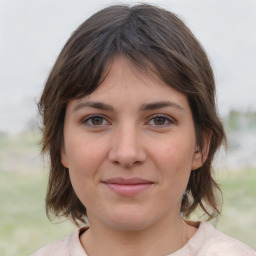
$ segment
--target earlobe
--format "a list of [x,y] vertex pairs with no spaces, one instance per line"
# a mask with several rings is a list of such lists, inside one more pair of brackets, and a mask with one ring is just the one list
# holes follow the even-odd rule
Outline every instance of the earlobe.
[[61,160],[62,164],[65,168],[69,168],[66,154],[64,148],[62,148],[61,153]]
[[206,135],[205,134],[204,138],[202,150],[200,150],[199,146],[197,146],[194,153],[193,158],[191,169],[194,170],[200,168],[207,159],[209,151],[211,139],[211,133]]

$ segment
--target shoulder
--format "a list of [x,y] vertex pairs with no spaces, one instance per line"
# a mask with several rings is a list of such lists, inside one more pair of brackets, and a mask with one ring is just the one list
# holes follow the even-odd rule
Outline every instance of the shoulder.
[[223,255],[228,256],[245,256],[243,255],[252,256],[256,256],[256,252],[251,248],[245,244],[229,236],[228,236],[217,230],[209,223],[201,223],[200,227],[201,229],[200,233],[204,238],[201,245],[198,256],[209,255],[214,255],[219,256]]
[[41,248],[32,254],[31,256],[49,256],[53,255],[58,256],[70,256],[68,248],[68,242],[69,238],[68,237],[59,241],[48,244],[45,246]]
[[86,256],[86,254],[80,242],[79,238],[80,234],[88,229],[88,227],[83,227],[73,232],[70,236],[56,242],[51,243],[41,248],[32,254],[31,256],[70,256],[77,255]]

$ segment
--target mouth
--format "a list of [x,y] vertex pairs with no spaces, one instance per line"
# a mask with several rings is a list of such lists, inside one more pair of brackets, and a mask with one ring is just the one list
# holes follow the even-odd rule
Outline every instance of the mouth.
[[113,178],[103,181],[102,183],[107,186],[110,190],[120,195],[125,196],[131,196],[139,194],[143,192],[148,189],[154,185],[154,182],[147,180],[135,177],[136,178],[132,178],[126,179],[127,178],[115,177],[117,178]]

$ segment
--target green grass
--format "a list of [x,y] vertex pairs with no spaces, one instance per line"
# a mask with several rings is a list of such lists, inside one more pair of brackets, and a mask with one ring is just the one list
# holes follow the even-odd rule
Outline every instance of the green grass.
[[22,256],[29,255],[38,248],[45,244],[68,235],[74,228],[71,224],[65,223],[54,225],[46,218],[44,207],[44,199],[46,184],[46,175],[39,171],[34,173],[28,172],[24,173],[16,172],[12,172],[6,173],[0,172],[0,243],[0,255],[10,256],[14,256],[18,255]]
[[35,131],[13,136],[7,136],[0,133],[0,256],[25,256],[29,255],[34,251],[45,244],[68,235],[75,227],[67,222],[54,225],[46,217],[44,206],[44,200],[47,183],[47,172],[42,170],[43,164],[40,155],[40,145],[39,147],[40,133]]
[[225,233],[246,243],[255,249],[256,249],[256,182],[256,169],[249,169],[237,172],[233,172],[229,171],[219,175],[219,181],[221,185],[223,193],[224,201],[222,214],[217,225],[217,228]]

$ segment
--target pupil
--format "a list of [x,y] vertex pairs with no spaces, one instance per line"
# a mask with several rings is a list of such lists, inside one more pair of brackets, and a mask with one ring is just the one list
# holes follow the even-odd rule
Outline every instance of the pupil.
[[165,123],[165,119],[162,117],[156,117],[155,120],[155,124],[159,125],[163,125]]
[[102,117],[95,117],[91,119],[93,120],[92,121],[93,125],[101,125],[102,123]]

